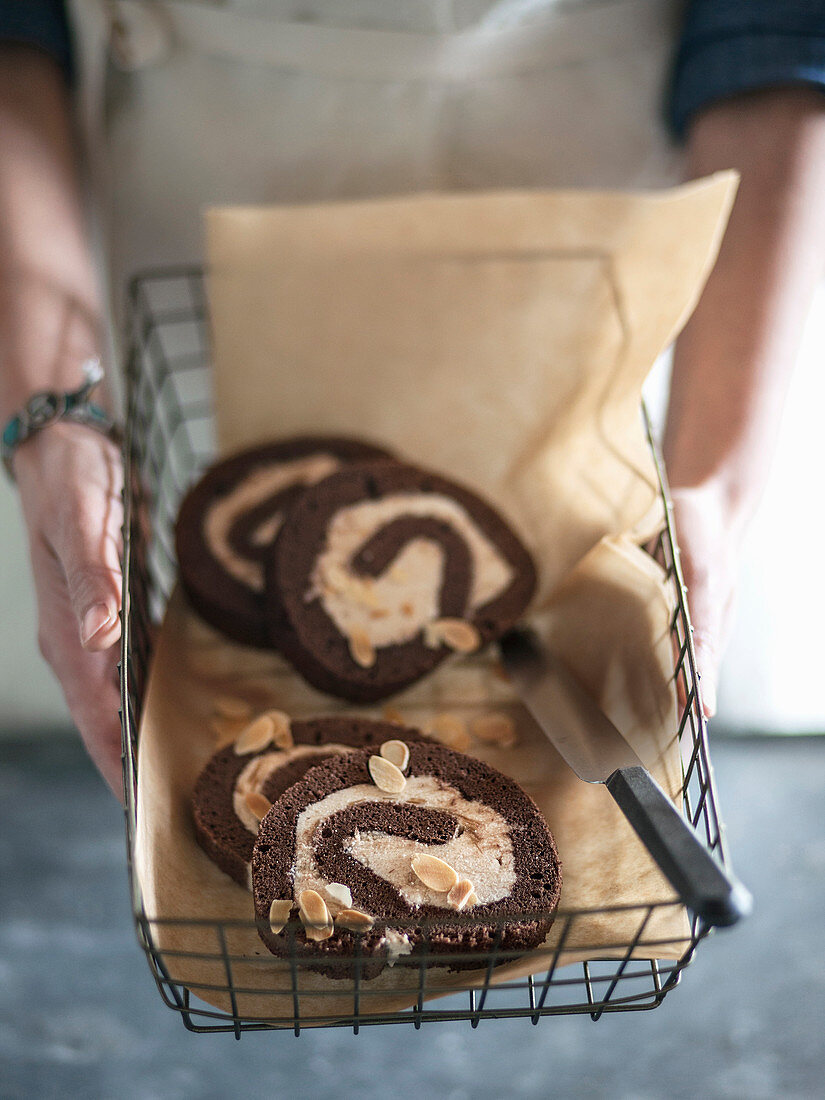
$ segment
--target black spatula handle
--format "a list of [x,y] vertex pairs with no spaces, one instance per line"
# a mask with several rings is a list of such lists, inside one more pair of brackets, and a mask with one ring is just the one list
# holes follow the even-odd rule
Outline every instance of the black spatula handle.
[[608,777],[606,786],[636,832],[684,904],[710,926],[731,926],[751,911],[752,899],[748,890],[737,880],[723,871],[701,842],[659,785],[642,766],[619,768]]

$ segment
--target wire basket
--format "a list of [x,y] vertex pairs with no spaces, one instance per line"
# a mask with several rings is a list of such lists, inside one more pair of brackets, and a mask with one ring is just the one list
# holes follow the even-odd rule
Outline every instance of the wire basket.
[[[258,1030],[292,1028],[297,1036],[307,1026],[361,1026],[467,1020],[475,1028],[482,1019],[524,1017],[536,1024],[544,1016],[585,1013],[597,1021],[604,1013],[647,1010],[657,1007],[674,987],[708,929],[694,916],[679,957],[663,959],[654,919],[662,910],[681,908],[680,900],[647,902],[596,910],[558,910],[556,946],[544,951],[541,974],[494,982],[496,968],[509,955],[495,946],[486,956],[439,955],[439,962],[475,962],[475,979],[448,1001],[432,1001],[427,954],[398,959],[412,1007],[399,1012],[371,1011],[370,983],[363,980],[360,958],[349,959],[351,1009],[310,1016],[302,1010],[302,970],[295,953],[281,961],[270,955],[265,965],[285,968],[288,989],[273,990],[273,1004],[283,1005],[278,1015],[246,1017],[238,1009],[240,995],[251,992],[236,978],[241,964],[249,962],[233,950],[233,921],[190,922],[213,930],[215,951],[201,957],[219,967],[220,978],[206,987],[170,977],[171,952],[157,946],[160,925],[188,921],[160,921],[147,915],[133,858],[136,829],[138,729],[154,631],[165,607],[176,576],[173,531],[180,498],[214,455],[209,366],[208,318],[202,270],[193,267],[156,270],[136,277],[130,285],[122,655],[121,672],[123,764],[130,887],[138,937],[164,1003],[179,1014],[187,1029],[198,1032]],[[670,626],[677,654],[674,674],[684,703],[677,729],[682,765],[683,813],[723,866],[727,858],[701,704],[689,616],[662,467],[651,439],[667,518],[656,548],[674,590],[675,607]],[[575,944],[581,955],[589,954],[579,932],[587,918],[613,916],[632,921],[633,933],[614,946],[614,957],[561,965],[566,945]],[[197,994],[224,993],[231,1010],[214,1009]]]

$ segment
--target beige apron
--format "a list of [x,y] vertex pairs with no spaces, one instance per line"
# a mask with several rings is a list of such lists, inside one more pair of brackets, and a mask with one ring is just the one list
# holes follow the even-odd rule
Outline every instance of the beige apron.
[[[106,251],[114,298],[119,303],[125,278],[139,268],[201,258],[201,211],[206,204],[314,201],[432,190],[484,189],[505,186],[643,188],[675,183],[679,160],[663,129],[663,91],[681,4],[676,0],[416,0],[394,5],[377,0],[313,0],[300,6],[301,23],[288,0],[229,0],[223,3],[72,0],[81,68],[81,105],[97,187],[104,195]],[[763,508],[745,565],[740,620],[721,694],[721,720],[732,726],[779,728],[791,703],[795,726],[825,728],[814,668],[780,655],[797,652],[801,635],[808,654],[819,651],[810,613],[788,615],[788,607],[811,607],[804,575],[779,568],[774,516],[787,509],[786,485],[774,485]],[[817,402],[799,399],[800,381],[791,395],[795,423],[786,429],[779,468],[800,460],[798,441],[817,437],[802,421]],[[821,373],[803,365],[805,384],[823,386]]]

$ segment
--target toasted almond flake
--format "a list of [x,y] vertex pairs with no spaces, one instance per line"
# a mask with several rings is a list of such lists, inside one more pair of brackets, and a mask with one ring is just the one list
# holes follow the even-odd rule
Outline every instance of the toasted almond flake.
[[310,889],[301,892],[298,899],[301,918],[306,923],[320,926],[324,926],[330,922],[330,915],[325,901],[317,891]]
[[308,940],[317,941],[323,941],[330,938],[334,932],[334,926],[331,919],[327,925],[305,924],[305,935]]
[[275,729],[274,723],[268,714],[263,714],[247,725],[235,742],[235,754],[244,755],[260,751],[272,742]]
[[335,923],[340,926],[355,932],[361,932],[369,930],[374,925],[374,918],[368,914],[356,909],[348,908],[337,914],[335,918]]
[[219,748],[235,742],[238,737],[248,725],[248,720],[244,719],[240,720],[227,718],[215,715],[209,721],[210,727],[218,739]]
[[324,892],[327,897],[327,902],[331,905],[333,914],[341,910],[346,910],[352,907],[352,896],[349,887],[341,883],[334,882],[327,884],[324,888]]
[[397,709],[390,707],[385,707],[382,713],[383,720],[392,724],[404,726],[406,724],[403,715]]
[[458,875],[454,868],[444,861],[436,857],[426,854],[421,854],[413,857],[411,861],[411,868],[415,875],[429,888],[438,892],[445,893],[451,890],[458,881]]
[[269,922],[271,931],[276,934],[282,931],[286,924],[294,904],[291,900],[286,900],[274,899],[270,905],[269,914]]
[[483,742],[499,745],[503,747],[511,747],[516,744],[517,738],[515,724],[510,716],[501,712],[492,712],[476,717],[471,723],[471,731],[473,735]]
[[272,803],[257,791],[251,791],[246,796],[244,800],[247,807],[256,818],[260,822],[265,815],[272,807]]
[[248,701],[236,696],[222,695],[216,697],[213,702],[213,711],[215,715],[228,719],[244,720],[248,721],[252,714],[252,708]]
[[450,907],[458,911],[462,911],[467,908],[471,898],[477,898],[475,894],[473,885],[471,881],[467,879],[462,879],[457,882],[449,891],[447,895],[447,902]]
[[355,627],[348,639],[349,652],[354,662],[363,668],[369,668],[375,664],[375,651],[369,636],[364,628]]
[[275,745],[282,750],[286,750],[294,746],[294,742],[291,730],[291,721],[289,715],[282,711],[278,710],[270,710],[266,712],[266,716],[270,718],[273,724],[273,734],[272,739]]
[[409,750],[407,745],[404,741],[392,739],[383,743],[380,748],[380,756],[394,765],[403,772],[406,769],[409,762]]
[[479,632],[474,625],[461,619],[453,618],[442,618],[428,624],[433,637],[438,639],[455,651],[462,653],[468,653],[476,651],[479,647],[481,640]]
[[450,712],[442,712],[434,716],[425,726],[425,731],[446,746],[456,751],[465,752],[469,750],[471,742],[466,723],[461,717]]
[[376,786],[387,793],[396,794],[401,792],[406,784],[406,779],[402,771],[393,763],[381,756],[372,755],[369,759],[368,766],[370,774]]

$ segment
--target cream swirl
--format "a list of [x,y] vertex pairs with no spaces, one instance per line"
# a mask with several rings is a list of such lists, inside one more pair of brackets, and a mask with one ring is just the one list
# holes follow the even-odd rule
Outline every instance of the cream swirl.
[[507,821],[489,805],[465,798],[456,788],[430,775],[412,775],[400,794],[387,794],[372,785],[360,784],[339,790],[306,807],[297,819],[293,876],[294,893],[296,897],[305,889],[314,889],[322,893],[329,880],[319,867],[315,852],[318,834],[335,815],[365,803],[387,803],[389,807],[409,805],[455,821],[457,827],[443,843],[430,844],[377,829],[366,831],[357,830],[342,839],[343,850],[379,878],[390,884],[411,910],[426,905],[447,908],[445,896],[427,887],[412,871],[411,862],[414,855],[431,854],[451,864],[461,877],[471,880],[480,905],[498,901],[510,895],[516,880],[513,846]]
[[[320,453],[263,466],[253,470],[229,492],[213,501],[208,507],[203,520],[204,537],[215,558],[233,578],[257,592],[264,591],[264,573],[261,561],[242,555],[232,543],[232,531],[239,519],[271,499],[275,501],[293,486],[305,486],[313,484],[340,468],[340,460],[329,454]],[[263,516],[250,537],[251,544],[261,547],[271,544],[278,532],[282,521],[282,511],[274,504],[270,515]]]
[[319,762],[325,757],[353,751],[353,747],[334,743],[319,745],[296,745],[289,749],[267,752],[253,757],[244,767],[236,778],[232,794],[233,810],[246,829],[254,836],[258,834],[259,821],[247,804],[246,799],[251,794],[264,794],[268,782],[276,772],[298,760],[304,760],[308,769],[316,762],[313,757]]
[[463,505],[441,493],[394,493],[378,500],[365,500],[338,510],[329,522],[324,549],[316,560],[305,597],[307,603],[317,598],[341,634],[348,637],[364,632],[375,648],[408,642],[441,614],[439,599],[444,571],[445,548],[433,537],[413,537],[403,545],[387,569],[377,576],[367,575],[352,568],[359,551],[384,528],[401,519],[435,520],[445,525],[463,541],[470,553],[471,577],[466,617],[504,592],[513,580],[513,568],[492,541],[483,533]]

